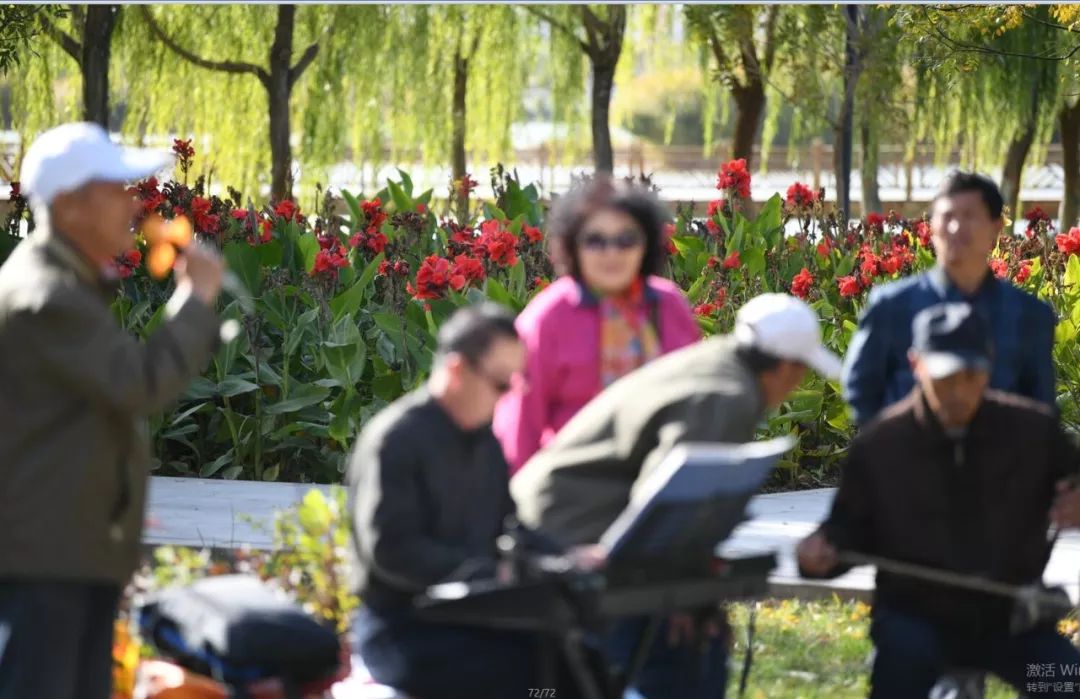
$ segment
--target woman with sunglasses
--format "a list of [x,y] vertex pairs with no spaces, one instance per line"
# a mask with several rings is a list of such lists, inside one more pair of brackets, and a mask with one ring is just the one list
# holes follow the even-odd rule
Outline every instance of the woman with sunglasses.
[[659,276],[667,257],[663,229],[669,215],[654,195],[645,189],[608,178],[597,178],[579,185],[555,202],[548,219],[549,249],[559,278],[533,299],[518,317],[516,326],[527,350],[526,380],[512,387],[498,404],[493,425],[513,474],[577,412],[610,383],[658,356],[699,340],[701,331],[679,286]]

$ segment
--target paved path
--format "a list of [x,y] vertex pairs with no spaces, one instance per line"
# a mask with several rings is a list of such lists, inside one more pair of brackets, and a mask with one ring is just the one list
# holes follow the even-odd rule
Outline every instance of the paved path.
[[[329,493],[329,486],[155,477],[151,481],[148,519],[152,522],[144,536],[145,543],[231,548],[246,545],[259,550],[272,547],[272,525],[274,514],[297,503],[311,487]],[[773,548],[779,551],[780,562],[770,579],[776,594],[806,597],[836,594],[868,598],[873,586],[873,568],[860,567],[833,581],[809,582],[798,577],[792,552],[799,539],[809,533],[825,515],[833,497],[833,488],[796,492],[762,495],[755,498],[749,508],[751,519],[739,527],[722,549],[729,552],[750,549]],[[1063,535],[1056,546],[1045,576],[1046,583],[1065,585],[1075,603],[1080,597],[1080,532]]]

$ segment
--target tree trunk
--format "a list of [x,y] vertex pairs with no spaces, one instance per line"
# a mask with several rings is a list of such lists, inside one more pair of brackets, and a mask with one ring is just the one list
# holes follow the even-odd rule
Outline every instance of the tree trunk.
[[1059,123],[1063,154],[1064,188],[1061,205],[1059,210],[1060,228],[1062,232],[1067,232],[1070,228],[1079,224],[1080,212],[1080,100],[1076,105],[1063,107],[1059,115]]
[[[467,168],[465,147],[466,131],[467,97],[468,75],[468,60],[463,58],[459,49],[454,58],[454,79],[452,109],[452,179],[457,182],[466,176]],[[462,222],[468,220],[469,200],[468,195],[455,194],[452,198],[457,211],[457,220]]]
[[109,66],[111,50],[111,39],[121,8],[115,5],[89,5],[86,9],[86,22],[82,37],[82,53],[80,64],[83,86],[84,120],[95,122],[108,130],[109,106]]
[[279,5],[275,37],[269,55],[269,80],[266,88],[268,92],[270,137],[272,164],[271,196],[275,202],[291,196],[292,177],[291,172],[290,115],[289,111],[291,90],[290,77],[290,66],[295,15],[295,5]]
[[751,79],[747,86],[735,85],[732,89],[732,97],[736,104],[736,117],[734,134],[733,155],[735,159],[745,158],[748,170],[752,171],[754,166],[753,157],[753,149],[757,134],[764,112],[766,100],[763,83],[758,79]]
[[1014,220],[1020,216],[1019,205],[1019,194],[1023,169],[1035,136],[1038,101],[1038,87],[1032,87],[1029,123],[1021,127],[1014,135],[1008,147],[1003,168],[1001,187],[1004,204],[1008,207]]
[[609,109],[615,69],[618,58],[617,54],[614,60],[593,59],[592,63],[591,124],[595,172],[613,173],[613,152],[609,122]]
[[1008,147],[1004,163],[1001,186],[1002,195],[1005,204],[1009,209],[1014,220],[1020,215],[1018,208],[1022,172],[1035,135],[1035,126],[1031,124],[1023,127],[1015,133]]
[[454,55],[454,78],[452,112],[452,175],[455,180],[462,178],[467,173],[465,148],[466,126],[468,62],[459,52]]
[[853,119],[853,111],[855,88],[861,69],[856,43],[855,31],[859,23],[860,9],[857,5],[847,5],[841,11],[847,14],[845,38],[845,63],[843,77],[843,88],[844,92],[838,121],[835,127],[834,152],[834,166],[837,194],[837,206],[844,221],[850,216],[850,173],[852,165]]
[[883,212],[883,205],[880,198],[878,178],[879,158],[879,142],[872,129],[868,119],[865,119],[861,126],[862,158],[860,170],[862,190],[862,212],[864,216],[870,212]]

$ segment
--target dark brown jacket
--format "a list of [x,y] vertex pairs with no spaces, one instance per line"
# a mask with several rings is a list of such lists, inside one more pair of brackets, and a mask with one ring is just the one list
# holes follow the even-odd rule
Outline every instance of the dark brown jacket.
[[161,324],[145,344],[119,326],[109,308],[111,293],[95,270],[63,238],[40,227],[0,266],[0,578],[62,579],[124,583],[135,567],[142,528],[150,452],[145,416],[168,405],[205,366],[217,341],[218,323],[215,313],[198,298],[171,299]]
[[[1049,554],[1047,540],[1048,514],[1057,481],[1077,472],[1080,457],[1049,407],[1011,394],[988,391],[965,436],[954,441],[943,430],[917,388],[907,399],[889,408],[855,437],[830,514],[822,529],[828,539],[839,548],[1019,584],[1040,580]],[[874,603],[929,618],[944,625],[978,633],[1004,631],[1011,606],[1002,597],[989,597],[878,571]],[[830,572],[829,578],[847,571],[847,565]]]

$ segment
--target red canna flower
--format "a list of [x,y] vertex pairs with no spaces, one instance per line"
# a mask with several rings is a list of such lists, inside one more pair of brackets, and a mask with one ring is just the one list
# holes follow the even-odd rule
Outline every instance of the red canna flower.
[[716,188],[723,191],[728,191],[734,196],[745,199],[749,198],[751,193],[751,176],[747,169],[746,159],[742,158],[723,164],[719,170]]
[[726,288],[721,287],[717,291],[716,297],[714,301],[714,305],[716,306],[717,310],[721,309],[725,306],[726,302],[727,292]]
[[710,219],[706,219],[705,224],[708,231],[713,237],[718,237],[722,229],[712,218],[708,218]]
[[1025,260],[1021,262],[1014,279],[1015,283],[1022,284],[1026,282],[1031,277],[1031,267],[1032,263],[1031,260]]
[[879,272],[879,264],[881,260],[874,252],[870,246],[864,244],[861,249],[860,254],[861,259],[860,270],[863,275],[869,277],[876,276]]
[[422,214],[427,212],[427,207],[423,202],[418,202],[415,207],[417,212]]
[[1080,227],[1072,227],[1067,234],[1060,234],[1055,237],[1055,241],[1059,251],[1066,255],[1080,254]]
[[795,296],[806,299],[814,282],[813,276],[805,266],[792,280],[791,293]]
[[710,256],[707,261],[707,267],[711,269],[717,268],[720,264],[720,259],[714,256]]
[[723,262],[723,267],[725,270],[730,269],[734,269],[740,267],[741,263],[738,250],[731,253]]
[[522,228],[522,232],[527,240],[531,243],[535,243],[540,242],[543,238],[542,232],[539,228],[531,226],[527,224],[523,224]]
[[727,203],[725,199],[717,199],[709,202],[707,210],[707,216],[710,218],[714,216],[719,212],[722,212],[727,209]]
[[501,221],[495,220],[488,220],[481,223],[481,233],[477,242],[489,259],[501,266],[512,266],[517,263],[516,250],[517,238],[504,228]]
[[373,229],[378,231],[387,219],[387,214],[381,208],[382,204],[380,198],[375,199],[361,203],[361,208],[365,219],[365,223],[364,227],[369,231]]
[[850,275],[837,278],[839,292],[841,296],[847,298],[857,296],[861,291],[861,285],[854,275]]
[[186,140],[178,139],[174,139],[172,149],[177,158],[180,169],[185,173],[190,169],[191,163],[195,153],[194,149],[191,144],[191,139]]
[[828,257],[831,251],[831,245],[828,239],[826,237],[817,245],[816,250],[817,255],[824,257]]
[[138,250],[129,250],[123,254],[124,262],[131,267],[136,267],[141,264],[142,258],[142,253]]
[[286,221],[294,221],[298,223],[302,221],[302,218],[299,207],[296,203],[290,200],[283,200],[276,205],[274,209],[274,213]]
[[380,262],[378,269],[378,275],[386,276],[392,271],[390,261],[385,259]]
[[866,215],[865,220],[866,230],[874,232],[884,232],[885,217],[879,213],[874,212]]
[[469,197],[470,193],[479,185],[470,175],[466,173],[461,179],[452,180],[452,188],[459,198],[463,199]]
[[460,289],[465,285],[465,279],[463,275],[453,273],[449,260],[433,255],[428,257],[422,262],[417,274],[415,288],[411,283],[407,284],[407,290],[415,299],[422,300],[441,298],[449,288]]
[[533,286],[537,291],[541,291],[549,286],[550,281],[544,278],[538,276],[533,278]]
[[706,317],[714,315],[718,309],[714,303],[703,303],[694,307],[693,311],[695,315]]
[[341,268],[348,266],[348,261],[340,247],[322,250],[317,253],[312,275],[327,274],[336,275]]
[[191,200],[191,211],[194,227],[196,232],[204,235],[216,235],[220,222],[219,216],[211,214],[212,206],[211,202],[205,198],[196,196]]
[[1054,230],[1051,217],[1040,207],[1034,207],[1025,213],[1025,218],[1028,222],[1025,234],[1029,239],[1034,237],[1041,224],[1045,225],[1045,230],[1050,231]]
[[795,209],[803,209],[812,206],[816,200],[816,195],[809,187],[803,184],[796,182],[788,188],[785,199],[788,206]]
[[462,254],[454,258],[453,275],[460,275],[465,279],[466,283],[471,282],[482,282],[486,276],[482,262],[475,258]]
[[920,220],[915,223],[914,231],[919,242],[922,247],[929,247],[931,243],[931,232],[929,224],[925,220]]
[[349,240],[349,246],[353,248],[361,247],[377,255],[383,251],[388,243],[387,237],[382,233],[374,229],[367,230],[353,235]]
[[1006,261],[998,258],[994,258],[989,261],[989,265],[995,276],[1000,279],[1006,278],[1008,274],[1008,265]]
[[671,255],[675,255],[678,251],[673,241],[673,238],[677,230],[675,224],[668,223],[664,225],[663,233],[666,243],[666,250]]
[[880,268],[883,273],[889,275],[897,273],[903,267],[903,260],[899,255],[894,254],[883,257],[880,261]]

